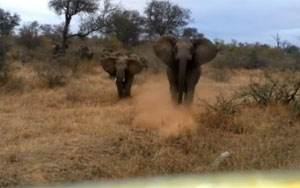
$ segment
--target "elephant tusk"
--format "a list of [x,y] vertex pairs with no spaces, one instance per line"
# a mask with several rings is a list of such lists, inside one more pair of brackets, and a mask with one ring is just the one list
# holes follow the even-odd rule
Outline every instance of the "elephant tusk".
[[[123,78],[122,82],[125,82],[125,78]],[[115,78],[115,82],[117,82],[117,78]]]

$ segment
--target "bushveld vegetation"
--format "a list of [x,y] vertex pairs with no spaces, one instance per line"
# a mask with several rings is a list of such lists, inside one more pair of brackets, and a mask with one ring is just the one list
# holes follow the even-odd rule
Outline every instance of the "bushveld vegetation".
[[[297,46],[279,40],[276,47],[258,43],[254,44],[232,42],[226,43],[219,39],[214,40],[221,50],[215,61],[203,66],[203,74],[197,87],[195,103],[191,108],[178,107],[171,104],[164,68],[152,51],[152,43],[157,36],[167,33],[192,38],[196,38],[205,35],[192,28],[187,27],[190,17],[190,11],[168,2],[153,0],[148,3],[144,16],[135,10],[128,10],[107,0],[98,7],[98,1],[87,1],[71,0],[70,3],[88,3],[87,9],[80,10],[87,14],[80,24],[80,30],[73,34],[69,29],[74,16],[80,13],[65,9],[62,0],[51,0],[49,6],[59,15],[68,15],[69,22],[58,25],[45,25],[35,22],[20,24],[20,16],[0,9],[0,17],[3,22],[0,27],[0,187],[43,184],[131,178],[175,174],[202,173],[238,170],[300,169],[300,103],[299,99],[300,95],[300,52]],[[98,64],[103,49],[110,49],[114,51],[131,51],[147,59],[148,70],[137,76],[134,82],[132,99],[118,100],[114,83]],[[92,60],[80,58],[76,50],[83,43],[95,54]],[[53,46],[57,43],[63,44],[63,55],[53,58]],[[161,14],[171,19],[166,23],[160,18]],[[225,158],[220,158],[223,152],[227,154]]]

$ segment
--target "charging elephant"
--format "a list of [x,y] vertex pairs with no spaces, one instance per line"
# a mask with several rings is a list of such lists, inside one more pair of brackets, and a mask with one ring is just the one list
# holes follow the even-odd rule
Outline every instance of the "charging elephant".
[[115,77],[116,87],[117,87],[118,97],[121,98],[131,97],[131,88],[134,78],[135,74],[137,74],[141,72],[143,67],[142,68],[141,62],[140,62],[135,59],[131,59],[125,56],[121,56],[117,57],[115,56],[111,56],[109,57],[104,58],[101,60],[101,64],[103,68],[106,72],[110,74],[111,77]]
[[198,82],[201,75],[201,65],[210,61],[216,57],[218,50],[216,46],[209,40],[205,38],[200,38],[191,40],[187,39],[178,39],[172,35],[164,35],[153,45],[153,49],[158,58],[164,62],[168,66],[167,70],[167,74],[170,86],[170,90],[173,101],[177,102],[179,104],[190,104],[193,102],[194,94],[195,87]]

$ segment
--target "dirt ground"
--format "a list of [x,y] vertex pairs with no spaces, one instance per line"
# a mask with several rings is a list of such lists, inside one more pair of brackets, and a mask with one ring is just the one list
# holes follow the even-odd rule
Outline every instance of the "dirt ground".
[[[227,95],[249,82],[251,77],[263,73],[259,71],[237,71],[231,75],[231,79],[224,82],[216,82],[211,77],[213,69],[204,66],[202,76],[197,88],[194,105],[190,108],[176,107],[170,101],[166,76],[162,73],[154,74],[145,72],[137,76],[133,88],[133,98],[125,100],[118,100],[114,83],[100,67],[71,79],[66,86],[49,89],[42,87],[35,73],[29,65],[15,65],[15,76],[22,81],[22,91],[16,92],[0,92],[0,187],[27,185],[79,182],[92,180],[97,181],[112,179],[122,179],[172,174],[203,173],[221,171],[269,169],[300,169],[300,122],[292,117],[284,107],[279,105],[264,108],[252,107],[243,110],[236,120],[246,131],[238,132],[230,131],[203,125],[199,119],[204,110],[199,99],[204,99],[212,103],[220,93]],[[225,152],[229,154],[227,158],[218,162],[218,157]]]

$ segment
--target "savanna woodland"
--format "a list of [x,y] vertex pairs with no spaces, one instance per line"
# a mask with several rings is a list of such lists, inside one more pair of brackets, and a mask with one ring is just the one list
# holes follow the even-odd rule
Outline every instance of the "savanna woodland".
[[[283,39],[279,34],[273,35],[275,46],[260,43],[228,42],[218,38],[208,40],[205,33],[189,25],[193,20],[190,10],[169,1],[161,0],[149,0],[142,11],[128,9],[123,6],[110,0],[50,0],[47,7],[61,18],[62,23],[57,25],[41,24],[36,21],[24,22],[19,14],[0,8],[0,187],[21,186],[89,181],[100,181],[178,174],[208,173],[224,171],[268,170],[273,169],[300,169],[300,54],[299,47]],[[194,50],[186,58],[182,56],[180,46],[183,41],[189,41]],[[189,80],[193,71],[197,74],[196,84],[189,86],[189,81],[178,81],[178,71]],[[207,45],[216,50],[213,55],[203,58]],[[174,64],[187,61],[186,67],[182,69]],[[180,55],[164,57],[167,53]],[[167,38],[169,43],[158,43]],[[190,104],[178,104],[186,100]],[[196,58],[202,63],[196,65]],[[226,152],[226,157],[220,158]]]

